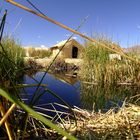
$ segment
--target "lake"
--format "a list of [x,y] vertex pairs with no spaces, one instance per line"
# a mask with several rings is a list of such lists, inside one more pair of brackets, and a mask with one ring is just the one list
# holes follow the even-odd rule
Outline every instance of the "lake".
[[[45,91],[43,90],[49,89],[61,98],[72,107],[72,106],[76,106],[81,107],[80,104],[80,82],[75,78],[65,78],[65,76],[63,75],[55,75],[49,74],[47,73],[42,82],[42,84],[46,84],[46,87],[40,87],[39,89],[39,93],[36,95],[40,95]],[[40,98],[37,102],[34,103],[34,106],[39,107],[50,109],[52,109],[53,108],[51,103],[55,103],[64,104],[63,102],[50,93],[49,92],[45,92]],[[30,103],[35,92],[37,88],[38,87],[29,87],[25,88],[20,91],[21,93],[22,99],[28,104]],[[44,72],[37,72],[34,76],[33,75],[34,79],[33,80],[30,76],[26,75],[22,78],[23,84],[36,84],[38,83],[34,80],[35,79],[39,82],[44,74]],[[53,104],[57,110],[60,109],[61,108]],[[46,111],[42,111],[44,112],[48,114],[48,112]]]
[[[45,89],[49,89],[61,98],[71,106],[75,106],[86,109],[91,110],[93,110],[93,108],[98,111],[100,108],[102,111],[106,111],[109,109],[113,107],[117,107],[121,106],[124,100],[138,104],[139,104],[139,101],[137,101],[137,96],[135,98],[135,94],[136,95],[140,94],[140,92],[139,87],[135,86],[119,86],[108,88],[100,87],[93,85],[84,84],[80,84],[79,80],[75,78],[67,77],[65,75],[59,74],[54,75],[52,74],[47,73],[42,82],[42,84],[46,84],[46,87],[40,87],[36,98],[40,98],[32,105],[37,106],[42,106],[45,108],[49,108],[50,103],[54,103],[65,104]],[[22,90],[21,89],[21,94],[24,101],[29,104],[32,99],[37,88],[38,87],[29,87]],[[38,83],[29,76],[25,75],[23,79],[23,84],[36,84]],[[39,82],[44,74],[44,72],[37,72],[33,77]]]

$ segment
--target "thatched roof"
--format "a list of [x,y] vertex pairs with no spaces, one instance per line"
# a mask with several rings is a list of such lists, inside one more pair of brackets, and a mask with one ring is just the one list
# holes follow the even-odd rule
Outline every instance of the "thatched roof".
[[65,45],[66,41],[67,43],[73,41],[71,40],[70,40],[67,42],[67,40],[62,40],[62,41],[54,45],[55,48],[55,46],[60,47],[64,45]]
[[83,47],[81,44],[74,39],[70,39],[67,43],[67,40],[63,40],[60,42],[56,44],[52,47],[50,48],[51,50],[55,49],[59,49],[60,48],[64,45],[68,45],[67,46],[73,43],[73,44],[77,44],[79,46]]

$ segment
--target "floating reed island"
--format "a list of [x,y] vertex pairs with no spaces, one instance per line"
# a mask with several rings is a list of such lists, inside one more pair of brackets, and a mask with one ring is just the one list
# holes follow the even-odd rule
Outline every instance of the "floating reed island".
[[72,110],[75,112],[76,119],[76,123],[72,124],[66,121],[63,125],[59,125],[61,126],[65,125],[65,128],[69,128],[69,130],[72,134],[76,135],[77,138],[82,139],[91,139],[89,138],[96,139],[132,139],[132,140],[136,139],[140,139],[140,106],[135,105],[131,104],[125,104],[124,102],[123,106],[116,111],[116,109],[115,108],[111,109],[105,113],[98,112],[94,112],[94,110],[91,112],[76,107]]

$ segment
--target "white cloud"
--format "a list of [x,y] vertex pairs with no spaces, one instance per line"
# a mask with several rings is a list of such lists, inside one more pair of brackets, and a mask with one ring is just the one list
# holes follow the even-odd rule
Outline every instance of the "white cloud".
[[41,45],[40,48],[46,50],[48,50],[48,47],[44,45]]
[[39,47],[44,48],[45,48],[45,45],[42,45]]
[[73,38],[73,39],[77,40],[78,38],[75,36],[71,38]]

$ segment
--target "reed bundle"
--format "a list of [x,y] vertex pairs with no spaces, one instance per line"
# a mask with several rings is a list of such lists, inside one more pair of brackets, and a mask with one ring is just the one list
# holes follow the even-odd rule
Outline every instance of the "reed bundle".
[[[87,110],[83,110],[76,107],[74,110],[76,117],[77,121],[77,125],[75,128],[73,133],[76,133],[79,138],[83,139],[87,138],[104,139],[139,139],[140,137],[140,106],[138,106],[130,104],[126,105],[125,103],[117,112],[115,109],[111,109],[107,112],[106,113],[96,112],[88,112]],[[69,123],[68,124],[64,124],[68,127]]]

